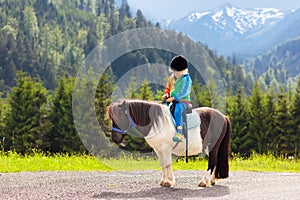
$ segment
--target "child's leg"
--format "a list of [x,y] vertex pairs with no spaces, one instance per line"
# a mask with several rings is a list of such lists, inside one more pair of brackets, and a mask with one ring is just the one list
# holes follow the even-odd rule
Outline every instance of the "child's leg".
[[181,134],[182,134],[182,123],[183,125],[182,119],[182,115],[183,111],[187,108],[187,105],[184,103],[180,102],[175,105],[174,116],[175,120],[175,124],[177,128],[177,132]]
[[174,111],[174,115],[176,128],[180,126],[182,127],[182,108],[180,104],[181,103],[176,103]]
[[182,113],[187,107],[187,105],[183,103],[177,103],[176,105],[175,103],[175,108],[174,113],[175,123],[177,131],[177,132],[173,138],[171,139],[175,142],[182,142],[184,138],[182,132]]

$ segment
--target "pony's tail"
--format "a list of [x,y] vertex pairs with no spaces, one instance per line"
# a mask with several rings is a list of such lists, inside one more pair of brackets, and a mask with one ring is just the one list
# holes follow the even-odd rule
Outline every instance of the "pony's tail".
[[215,172],[216,177],[221,179],[223,178],[227,178],[229,175],[229,155],[230,147],[231,129],[231,124],[230,119],[226,116],[225,118],[227,127],[225,135],[220,145],[220,147],[218,151],[217,159],[216,174]]

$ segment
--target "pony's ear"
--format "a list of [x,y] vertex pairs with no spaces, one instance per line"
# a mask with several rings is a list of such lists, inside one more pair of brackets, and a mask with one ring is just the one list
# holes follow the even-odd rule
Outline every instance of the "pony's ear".
[[113,103],[110,104],[110,105],[106,107],[106,119],[110,119],[112,114],[112,109]]
[[123,110],[121,111],[127,112],[129,109],[129,102],[125,100],[123,100],[120,105],[120,108]]
[[125,109],[127,105],[127,104],[126,100],[123,100],[120,105],[121,105],[121,107]]

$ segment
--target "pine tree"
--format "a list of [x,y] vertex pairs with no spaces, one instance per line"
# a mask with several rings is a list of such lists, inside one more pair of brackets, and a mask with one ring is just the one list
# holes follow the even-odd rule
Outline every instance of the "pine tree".
[[97,40],[99,44],[104,41],[104,40],[107,36],[111,28],[111,26],[108,22],[107,19],[104,14],[100,14],[97,18],[96,22],[96,26]]
[[147,21],[146,21],[144,16],[143,15],[141,10],[137,10],[136,17],[136,27],[138,28],[142,28],[147,26]]
[[49,152],[66,152],[70,153],[77,152],[82,152],[86,149],[83,146],[75,128],[74,123],[72,109],[72,94],[74,81],[72,78],[68,79],[63,77],[60,80],[55,92],[55,96],[52,103],[53,105],[51,109],[50,119],[52,126],[52,128],[48,134],[47,137],[49,144]]
[[48,89],[53,90],[55,89],[56,79],[54,72],[53,65],[54,67],[54,65],[50,58],[46,58],[45,62],[41,67],[39,70],[39,73],[42,80],[44,80],[44,86]]
[[246,94],[250,95],[252,92],[254,84],[254,76],[252,72],[248,72],[245,79],[245,83],[244,86]]
[[240,66],[234,66],[234,67],[231,72],[233,73],[231,74],[232,80],[232,90],[235,95],[236,91],[237,93],[238,87],[242,85],[243,87],[245,80],[245,76],[244,69]]
[[108,125],[109,123],[107,118],[106,117],[106,111],[107,107],[111,104],[112,100],[112,94],[114,90],[115,86],[114,85],[114,79],[115,79],[112,71],[108,70],[107,72],[103,73],[103,74],[100,78],[96,91],[95,97],[96,105],[96,111],[98,119],[98,121],[100,125],[105,132],[108,130]]
[[137,88],[138,85],[136,81],[136,77],[135,76],[131,76],[130,79],[129,83],[126,90],[125,91],[125,98],[129,99],[133,98],[133,99],[138,97],[134,96],[136,95],[135,92]]
[[91,66],[87,71],[81,72],[80,76],[76,80],[74,87],[72,98],[73,106],[73,113],[75,125],[81,140],[84,145],[89,152],[94,155],[103,154],[107,154],[112,147],[108,137],[109,134],[105,132],[106,119],[102,120],[106,113],[106,107],[110,104],[111,92],[110,76],[104,73],[99,82]]
[[134,98],[145,100],[154,100],[154,95],[148,82],[145,78],[141,86],[138,91],[134,96],[136,97]]
[[247,119],[248,119],[248,111],[246,103],[243,96],[243,92],[241,87],[239,87],[237,93],[234,97],[229,97],[227,101],[228,103],[227,109],[227,113],[230,117],[231,123],[233,124],[232,128],[231,151],[235,153],[240,153],[243,155],[248,153],[246,136],[248,129],[249,123]]
[[276,136],[274,141],[275,141],[276,146],[273,147],[273,151],[274,151],[276,155],[278,155],[282,154],[287,155],[291,152],[293,151],[293,145],[291,135],[293,130],[292,127],[292,118],[289,107],[288,101],[288,97],[286,92],[284,92],[283,88],[281,88],[281,92],[278,97],[278,101],[276,105],[276,109],[274,121],[275,126],[274,129]]
[[209,96],[205,98],[210,99],[211,99],[211,105],[210,107],[216,108],[222,111],[225,111],[226,107],[222,104],[225,100],[221,94],[225,91],[218,91],[222,88],[218,88],[215,82],[216,81],[212,79],[214,78],[211,78],[206,85],[208,89],[209,93]]
[[[162,101],[162,96],[164,95],[164,91],[162,90],[156,90],[156,92],[154,96],[154,99],[158,101]],[[194,105],[196,104],[191,104]],[[192,103],[192,100],[191,101]]]
[[[193,106],[194,107],[199,107],[199,103],[198,94],[200,90],[201,85],[200,84],[198,80],[197,81],[197,77],[195,77],[193,81],[191,93],[191,103]],[[158,95],[159,99],[161,99],[162,94],[163,96],[163,91],[162,93],[159,97]]]
[[275,93],[273,88],[270,88],[266,95],[265,101],[265,120],[266,128],[265,133],[267,140],[266,139],[267,144],[266,151],[268,151],[263,153],[266,153],[270,151],[271,153],[273,148],[277,145],[274,143],[276,136],[274,130],[275,126],[274,122],[275,112],[275,97],[276,99]]
[[15,85],[15,81],[17,70],[17,68],[13,60],[10,60],[8,64],[4,66],[6,67],[3,70],[4,75],[5,73],[5,81],[6,85],[10,86],[14,86]]
[[96,4],[95,0],[87,0],[87,11],[93,13],[91,14],[96,14]]
[[89,31],[87,35],[87,42],[84,48],[84,52],[86,56],[98,45],[97,33],[96,24],[92,22],[91,26],[90,27]]
[[17,152],[23,153],[30,152],[34,148],[41,148],[43,144],[43,140],[44,134],[43,130],[45,125],[43,115],[43,107],[46,103],[46,90],[40,82],[33,81],[31,77],[27,76],[23,73],[19,71],[16,87],[12,88],[11,93],[8,100],[9,106],[9,110],[6,123],[6,135],[8,136],[7,140],[10,140],[9,145],[6,149],[13,149]]
[[292,116],[293,122],[292,126],[293,131],[292,132],[293,142],[295,145],[295,149],[292,151],[294,152],[294,156],[299,158],[300,156],[300,78],[298,78],[297,86],[295,92],[294,99],[292,107]]
[[123,20],[127,18],[131,18],[131,15],[129,6],[127,0],[122,0],[122,2],[121,6],[119,10],[120,16],[120,20]]
[[118,33],[119,29],[119,11],[116,9],[115,8],[111,14],[110,19],[111,31],[111,35],[114,35]]
[[24,34],[30,37],[30,38],[34,38],[38,37],[39,33],[39,30],[37,18],[33,7],[25,7],[23,14],[23,21],[21,23],[21,27],[23,28]]
[[4,117],[5,119],[6,109],[6,105],[4,99],[2,99],[2,94],[0,91],[0,151],[4,150],[5,140],[6,139],[4,129],[5,131]]
[[198,101],[200,107],[212,107],[212,97],[210,92],[206,85],[202,85],[204,86],[200,86],[200,89],[196,94]]
[[263,98],[262,93],[258,83],[256,83],[252,92],[252,95],[250,99],[250,113],[249,111],[250,116],[249,121],[250,121],[249,130],[247,136],[249,140],[249,147],[251,151],[255,150],[259,153],[264,153],[266,152],[267,142],[266,133],[265,135],[266,125],[264,119]]
[[24,37],[23,46],[22,50],[26,53],[22,54],[20,54],[20,61],[18,70],[21,70],[25,72],[30,76],[35,77],[37,76],[37,70],[36,66],[37,60],[37,56],[35,50],[32,46],[30,38],[26,37]]

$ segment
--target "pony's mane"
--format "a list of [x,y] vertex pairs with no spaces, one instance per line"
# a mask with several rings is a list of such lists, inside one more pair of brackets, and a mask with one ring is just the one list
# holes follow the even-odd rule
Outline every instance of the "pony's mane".
[[120,101],[121,103],[125,102],[130,103],[141,104],[145,105],[149,104],[147,105],[161,106],[162,104],[158,101],[143,100],[137,99],[124,99]]
[[[159,103],[154,101],[136,100],[122,100],[122,101],[118,103],[114,103],[111,107],[123,105],[125,109],[127,109],[128,110],[131,117],[136,124],[140,130],[142,132],[147,133],[149,132],[151,128],[155,128],[158,127],[163,117],[163,105]],[[114,108],[110,108],[108,113],[111,119],[112,119],[113,117],[116,122],[118,121],[117,117],[114,112]]]
[[152,101],[138,100],[125,100],[128,104],[129,111],[133,119],[138,125],[143,126],[147,126],[151,123],[157,123],[157,120],[162,117],[162,110],[161,106],[163,105],[157,103],[157,102]]

